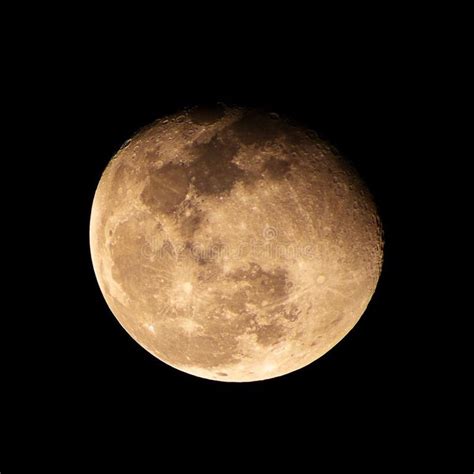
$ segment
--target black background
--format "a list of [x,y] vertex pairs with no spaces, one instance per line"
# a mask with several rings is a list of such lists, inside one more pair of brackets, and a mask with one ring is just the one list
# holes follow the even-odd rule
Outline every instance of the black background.
[[[60,438],[85,430],[88,437],[115,436],[122,438],[145,432],[177,444],[197,441],[211,433],[214,440],[240,439],[241,444],[258,451],[259,441],[272,438],[302,446],[321,433],[336,444],[366,436],[384,446],[384,440],[400,430],[415,450],[418,437],[425,436],[433,422],[426,401],[431,372],[419,333],[429,319],[419,299],[422,261],[416,254],[423,242],[422,193],[418,177],[428,162],[419,143],[424,134],[420,125],[425,85],[419,74],[424,50],[415,43],[405,44],[402,36],[392,29],[385,37],[381,31],[362,37],[349,34],[336,43],[334,35],[321,40],[311,35],[291,41],[286,33],[276,38],[269,33],[242,43],[227,37],[171,44],[169,39],[148,40],[149,49],[128,49],[112,37],[99,45],[79,41],[68,46],[67,54],[56,54],[41,65],[51,71],[33,88],[41,103],[51,135],[43,149],[47,164],[42,194],[48,202],[31,225],[40,230],[45,240],[41,284],[46,320],[38,324],[37,353],[23,365],[23,394],[34,393],[26,409],[30,416],[25,424],[35,440],[46,425]],[[154,119],[196,104],[211,104],[217,102],[262,107],[293,118],[318,131],[352,161],[368,185],[379,208],[385,235],[384,267],[374,297],[358,324],[336,347],[309,366],[286,376],[256,383],[218,383],[187,375],[155,359],[128,336],[108,309],[96,282],[89,251],[89,217],[95,189],[104,168],[123,142]]]

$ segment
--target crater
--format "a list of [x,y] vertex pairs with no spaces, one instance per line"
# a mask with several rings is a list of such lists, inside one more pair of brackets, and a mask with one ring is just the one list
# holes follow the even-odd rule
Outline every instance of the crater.
[[291,307],[287,308],[284,309],[283,316],[287,321],[293,322],[297,320],[301,311],[295,305],[291,305]]

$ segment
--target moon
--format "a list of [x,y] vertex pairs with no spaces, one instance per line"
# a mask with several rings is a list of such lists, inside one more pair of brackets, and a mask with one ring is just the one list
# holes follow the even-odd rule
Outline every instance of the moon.
[[134,340],[163,362],[189,374],[218,381],[243,382],[262,380],[284,375],[308,365],[330,350],[353,328],[365,310],[375,290],[381,269],[383,254],[382,229],[373,199],[353,168],[327,143],[316,134],[273,113],[269,114],[250,109],[220,105],[213,108],[193,108],[159,120],[142,130],[124,144],[107,166],[99,182],[92,205],[90,228],[90,247],[95,274],[106,302],[117,319]]

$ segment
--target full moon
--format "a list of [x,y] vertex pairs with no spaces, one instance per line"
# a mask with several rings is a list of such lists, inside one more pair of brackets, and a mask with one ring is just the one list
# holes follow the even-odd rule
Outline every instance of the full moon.
[[242,382],[262,380],[287,374],[310,364],[331,349],[353,328],[365,310],[373,294],[380,274],[383,254],[381,224],[371,196],[353,168],[333,148],[314,133],[274,114],[223,105],[213,108],[195,108],[156,121],[124,144],[107,166],[97,187],[91,211],[90,244],[93,265],[100,288],[111,311],[134,340],[163,362],[192,375],[219,381]]

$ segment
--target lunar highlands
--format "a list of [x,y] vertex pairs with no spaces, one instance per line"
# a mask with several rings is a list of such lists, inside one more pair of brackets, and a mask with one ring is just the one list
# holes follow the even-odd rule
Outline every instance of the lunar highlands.
[[366,188],[356,173],[333,148],[315,134],[278,116],[244,108],[220,106],[212,108],[195,108],[158,120],[125,143],[108,165],[99,183],[92,206],[90,229],[90,244],[94,269],[102,292],[110,308],[123,327],[139,344],[162,361],[189,374],[213,380],[238,382],[262,380],[283,375],[303,367],[325,354],[351,330],[365,310],[375,290],[382,264],[382,231],[376,208]]

